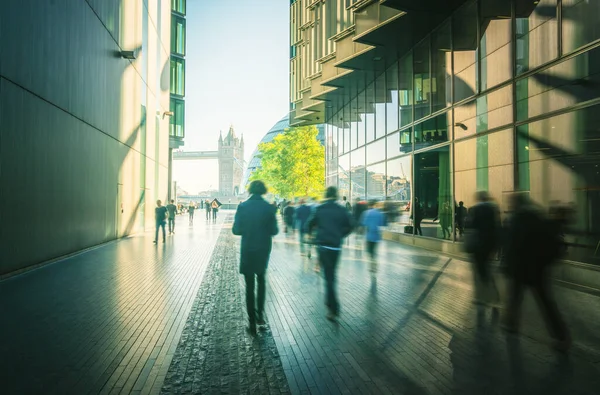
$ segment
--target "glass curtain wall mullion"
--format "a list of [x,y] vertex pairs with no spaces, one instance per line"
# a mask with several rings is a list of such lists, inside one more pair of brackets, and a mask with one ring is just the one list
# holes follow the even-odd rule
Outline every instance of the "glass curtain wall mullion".
[[186,15],[186,0],[171,0],[171,10],[176,12],[182,15]]
[[170,93],[181,97],[185,96],[185,60],[171,55],[170,62]]
[[171,52],[178,55],[183,56],[185,55],[186,43],[186,20],[179,16],[175,15],[171,15]]

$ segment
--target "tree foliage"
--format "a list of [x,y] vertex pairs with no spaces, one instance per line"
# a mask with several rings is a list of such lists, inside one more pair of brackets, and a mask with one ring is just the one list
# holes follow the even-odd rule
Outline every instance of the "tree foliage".
[[313,196],[321,193],[324,187],[325,169],[325,158],[324,148],[317,139],[318,129],[314,126],[288,128],[284,133],[277,135],[271,142],[259,144],[258,150],[262,166],[253,173],[251,180],[263,180],[268,186],[270,192],[287,199],[303,196]]

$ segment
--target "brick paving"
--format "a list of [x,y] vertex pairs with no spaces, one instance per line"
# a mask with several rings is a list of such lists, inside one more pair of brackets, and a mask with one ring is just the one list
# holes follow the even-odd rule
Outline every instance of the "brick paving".
[[268,325],[255,339],[245,333],[246,318],[243,300],[244,284],[237,270],[239,239],[230,234],[231,213],[223,212],[219,223],[207,225],[198,217],[193,228],[187,226],[187,216],[178,220],[178,231],[165,245],[151,246],[152,233],[103,246],[36,271],[0,282],[0,377],[2,394],[47,393],[282,393],[505,394],[597,394],[600,387],[600,313],[598,296],[560,287],[554,289],[574,338],[574,349],[567,358],[550,350],[546,331],[531,296],[525,300],[522,336],[505,336],[498,327],[498,318],[486,310],[479,314],[472,304],[472,274],[468,263],[416,248],[388,243],[382,245],[379,272],[375,282],[369,275],[366,262],[353,243],[344,249],[337,282],[342,309],[337,325],[325,320],[322,277],[313,271],[313,262],[299,256],[296,239],[279,234],[276,239],[268,274],[266,310]]

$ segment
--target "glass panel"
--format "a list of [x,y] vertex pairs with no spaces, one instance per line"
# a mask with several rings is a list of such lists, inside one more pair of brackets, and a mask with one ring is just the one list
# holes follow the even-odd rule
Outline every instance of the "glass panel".
[[370,164],[385,160],[386,156],[386,138],[381,139],[367,145],[367,164]]
[[171,22],[171,52],[179,55],[184,56],[185,54],[185,44],[186,34],[185,19],[176,15],[172,15]]
[[550,68],[525,79],[518,80],[516,85],[517,93],[517,122],[552,111],[558,110],[586,101],[600,97],[600,91],[597,87],[600,82],[600,62],[596,59],[600,59],[600,47],[573,58],[562,62]]
[[450,77],[452,73],[451,68],[452,63],[451,58],[452,54],[451,47],[451,27],[450,19],[432,34],[432,53],[431,57],[433,78],[431,88],[433,113],[445,108],[451,104],[451,82]]
[[186,13],[186,0],[171,0],[171,10],[178,12],[181,14],[185,15]]
[[511,9],[511,2],[504,0],[481,0],[480,11],[480,23],[482,36],[480,42],[481,64],[481,89],[484,90],[495,86],[511,78],[512,74],[512,57],[510,41],[512,36]]
[[[352,201],[359,199],[364,199],[366,194],[365,181],[365,148],[363,147],[351,153],[351,193]],[[340,196],[347,196],[349,195],[344,195],[340,194]]]
[[357,105],[359,117],[358,118],[357,133],[358,131],[358,147],[361,147],[365,145],[365,130],[366,126],[365,115],[365,92],[363,91],[358,95],[357,100]]
[[174,115],[170,117],[170,124],[169,135],[175,137],[184,138],[185,136],[184,124],[185,118],[185,105],[184,101],[179,99],[171,98],[170,101],[170,110]]
[[348,196],[350,192],[350,153],[339,157],[338,166],[338,191],[340,196]]
[[454,101],[457,102],[475,95],[478,91],[477,48],[478,43],[477,28],[478,19],[477,16],[477,3],[472,1],[457,11],[453,18],[452,28],[454,64],[454,75],[453,79],[454,89]]
[[356,98],[351,101],[350,110],[350,123],[351,145],[351,149],[356,149],[358,146],[358,123],[357,102]]
[[448,112],[429,119],[419,124],[415,125],[415,150],[421,149],[433,145],[448,141],[448,126],[451,120],[451,113]]
[[384,162],[379,164],[368,166],[367,173],[367,200],[373,200],[382,201],[385,199],[386,185],[386,166]]
[[399,61],[399,87],[398,85],[399,93],[399,121],[400,127],[408,125],[413,122],[413,105],[414,101],[413,88],[413,61],[412,52],[410,52]]
[[185,60],[180,58],[172,57],[170,59],[170,93],[175,94],[181,96],[185,96]]
[[600,1],[570,0],[562,0],[562,28],[563,52],[568,53],[582,46],[592,42],[600,38],[600,26],[598,22],[600,19]]
[[375,106],[374,102],[375,88],[374,83],[371,83],[365,91],[365,112],[366,134],[366,142],[369,143],[375,139]]
[[414,89],[415,111],[415,120],[418,120],[430,114],[431,112],[431,87],[430,64],[430,39],[429,37],[414,48],[414,54],[413,68],[414,74]]
[[457,139],[503,126],[512,123],[513,116],[512,101],[512,84],[507,87],[497,90],[454,109],[454,138]]
[[475,194],[479,191],[488,191],[496,203],[500,205],[500,211],[505,213],[508,209],[506,196],[514,189],[514,154],[513,133],[512,129],[500,131],[455,143],[454,161],[455,165],[455,198],[458,204],[455,208],[455,217],[457,233],[457,240],[462,240],[467,211],[476,203]]
[[350,106],[349,104],[343,107],[343,118],[342,125],[339,132],[343,134],[344,143],[344,147],[343,149],[345,153],[350,151],[350,143],[351,139],[350,130]]
[[386,71],[386,87],[388,99],[386,103],[386,133],[391,133],[397,131],[399,127],[399,102],[398,79],[398,64],[396,63]]
[[518,185],[520,190],[529,191],[530,197],[537,203],[547,208],[557,204],[567,204],[576,210],[576,217],[571,229],[567,231],[566,240],[569,244],[568,259],[596,264],[600,264],[600,254],[595,253],[600,237],[600,160],[600,105],[568,113],[525,125],[518,128],[517,156],[518,160]]
[[375,115],[376,137],[374,138],[379,138],[385,135],[386,131],[386,103],[387,101],[385,83],[385,73],[382,73],[375,81]]
[[542,0],[533,2],[522,2],[520,1],[516,3],[516,43],[517,57],[516,61],[517,69],[516,68],[517,75],[555,59],[558,55],[557,0]]
[[451,178],[450,155],[449,145],[430,151],[415,155],[415,200],[414,205],[415,209],[413,214],[415,231],[418,235],[448,239],[452,239],[452,224],[453,206]]
[[411,218],[411,213],[412,185],[411,181],[412,175],[412,156],[409,155],[396,159],[387,162],[387,198],[384,209],[388,217],[388,226],[390,230],[395,232],[404,233],[405,229],[404,227],[412,223]]

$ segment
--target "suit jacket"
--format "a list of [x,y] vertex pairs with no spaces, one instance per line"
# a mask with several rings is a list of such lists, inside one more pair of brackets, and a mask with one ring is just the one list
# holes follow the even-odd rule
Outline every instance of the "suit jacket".
[[278,229],[276,217],[276,208],[264,200],[261,196],[253,195],[249,199],[238,206],[232,230],[234,235],[242,236],[241,247],[240,274],[261,274],[266,271],[272,247],[272,237],[278,233]]
[[468,228],[475,233],[477,241],[474,252],[477,253],[490,253],[497,247],[499,240],[500,227],[499,220],[499,211],[496,205],[487,202],[485,203],[479,203],[472,207],[469,213],[469,219]]
[[316,244],[334,248],[339,248],[342,242],[342,239],[350,234],[352,230],[352,220],[349,211],[344,207],[338,204],[333,200],[329,200],[318,206],[309,220],[307,224],[307,229],[310,234],[316,227]]

